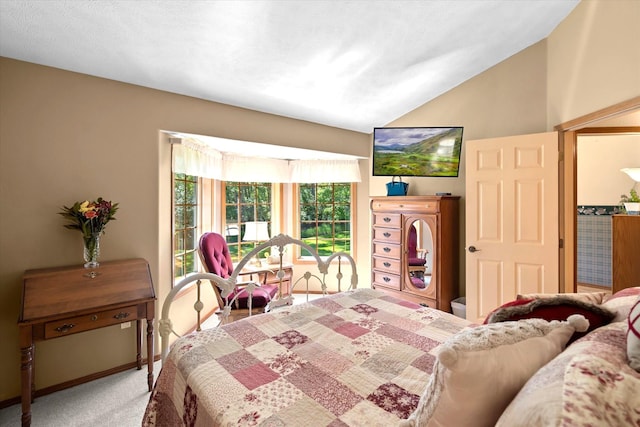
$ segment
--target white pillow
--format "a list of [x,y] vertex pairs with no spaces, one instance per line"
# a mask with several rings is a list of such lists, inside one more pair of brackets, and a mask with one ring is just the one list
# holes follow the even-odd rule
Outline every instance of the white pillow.
[[402,425],[415,426],[468,427],[494,426],[503,411],[529,378],[541,367],[561,352],[575,331],[585,331],[588,327],[588,322],[582,315],[572,315],[565,321],[548,321],[541,319],[530,319],[489,324],[462,331],[447,340],[440,348],[431,378],[416,410]]
[[640,372],[640,296],[632,307],[629,313],[628,320],[627,343],[627,354],[630,366],[637,371]]

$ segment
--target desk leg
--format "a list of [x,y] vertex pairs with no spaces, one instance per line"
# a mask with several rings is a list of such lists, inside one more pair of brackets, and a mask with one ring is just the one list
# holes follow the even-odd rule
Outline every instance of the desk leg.
[[140,370],[142,369],[141,343],[142,337],[142,319],[138,319],[136,322],[136,326],[137,332],[136,331],[137,347],[137,358],[136,356],[137,369]]
[[153,373],[154,355],[154,346],[153,323],[153,319],[147,319],[147,338],[146,336],[147,344],[147,354],[148,376],[148,386],[150,392],[153,388],[154,377]]
[[23,427],[31,425],[31,406],[33,395],[33,365],[34,347],[32,339],[32,334],[31,327],[25,327],[20,329],[21,355],[21,393],[22,415],[21,421]]

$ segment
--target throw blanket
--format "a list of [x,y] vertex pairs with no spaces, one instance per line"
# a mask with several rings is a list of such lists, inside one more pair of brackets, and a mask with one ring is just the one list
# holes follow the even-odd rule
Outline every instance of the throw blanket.
[[259,426],[396,425],[415,410],[431,373],[435,359],[434,350],[438,345],[471,323],[447,313],[391,297],[373,289],[358,289],[326,297],[303,305],[284,308],[183,337],[175,342],[158,378],[143,420],[143,426],[209,426],[230,425]]

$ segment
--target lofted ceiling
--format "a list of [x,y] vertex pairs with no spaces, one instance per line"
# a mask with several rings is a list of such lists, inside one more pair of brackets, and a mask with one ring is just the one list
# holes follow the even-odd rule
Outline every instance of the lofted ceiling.
[[580,0],[463,0],[389,1],[385,0],[217,1],[156,1],[0,0],[0,55],[6,57],[322,124],[367,133],[377,126],[383,126],[514,54],[547,37]]

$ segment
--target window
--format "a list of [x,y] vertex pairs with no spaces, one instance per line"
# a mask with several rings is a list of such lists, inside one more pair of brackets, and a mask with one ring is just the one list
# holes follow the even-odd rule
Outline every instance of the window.
[[[351,239],[352,196],[352,183],[318,183],[316,184],[298,184],[298,196],[300,231],[300,239],[317,251],[319,255],[328,255],[334,252],[343,252],[350,253],[352,248]],[[302,250],[301,257],[309,255],[308,251]]]
[[233,261],[238,261],[256,247],[257,241],[243,241],[248,222],[267,222],[268,236],[271,236],[272,200],[272,184],[264,183],[224,182],[225,216],[223,227],[228,247]]
[[174,174],[174,223],[174,282],[184,277],[188,274],[198,271],[198,266],[197,239],[199,235],[198,224],[198,200],[199,186],[197,177],[180,173]]

